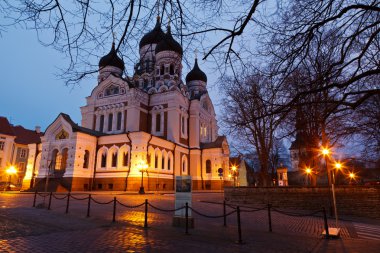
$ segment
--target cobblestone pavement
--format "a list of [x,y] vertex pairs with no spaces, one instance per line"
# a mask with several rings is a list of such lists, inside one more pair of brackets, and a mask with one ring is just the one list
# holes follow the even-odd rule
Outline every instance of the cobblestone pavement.
[[[342,229],[341,239],[331,240],[325,240],[320,236],[323,229],[323,219],[319,217],[304,217],[290,216],[277,212],[272,212],[272,233],[268,232],[268,215],[267,210],[241,213],[243,244],[237,244],[238,238],[237,220],[236,211],[227,217],[227,227],[223,227],[223,218],[207,218],[193,213],[196,228],[189,230],[190,235],[186,235],[184,228],[175,228],[171,226],[173,213],[160,211],[153,208],[168,209],[174,209],[174,194],[148,194],[144,195],[128,194],[93,194],[92,196],[97,202],[110,204],[95,204],[92,200],[90,218],[86,218],[88,201],[88,195],[82,194],[74,194],[75,199],[70,198],[70,203],[69,213],[65,215],[67,198],[60,200],[52,197],[51,210],[32,208],[33,194],[7,194],[1,193],[0,198],[0,252],[172,252],[176,251],[187,252],[319,252],[379,252],[380,240],[361,240],[356,228],[364,224],[356,222],[342,221],[338,224]],[[218,193],[193,194],[193,208],[203,214],[216,216],[223,214],[222,196],[219,192]],[[148,228],[144,230],[144,206],[133,208],[129,208],[144,203],[146,198],[153,205],[148,207]],[[127,206],[116,204],[116,222],[112,223],[113,203],[114,196],[121,203]],[[43,202],[43,198],[38,196],[36,204]],[[380,226],[371,225],[371,229],[380,228]],[[333,226],[335,220],[329,220],[329,224]],[[227,207],[227,213],[235,210]],[[48,197],[45,197],[45,206],[48,202]],[[56,195],[58,199],[65,195]]]

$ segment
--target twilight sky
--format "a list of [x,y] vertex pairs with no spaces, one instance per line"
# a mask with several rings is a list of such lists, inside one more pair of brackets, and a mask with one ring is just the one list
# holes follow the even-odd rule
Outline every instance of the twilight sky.
[[[45,131],[46,127],[62,112],[69,114],[74,121],[80,124],[81,117],[79,107],[85,105],[85,97],[90,95],[92,89],[97,85],[96,76],[92,79],[85,80],[80,85],[73,88],[65,86],[64,80],[60,80],[56,74],[59,73],[59,68],[64,68],[67,61],[64,55],[49,47],[45,47],[39,44],[35,31],[14,28],[10,28],[7,32],[4,32],[0,38],[0,56],[1,72],[2,79],[0,83],[0,93],[2,97],[0,100],[0,116],[5,116],[15,125],[21,125],[32,130],[37,125],[41,126],[41,130]],[[215,107],[216,107],[218,94],[214,84],[218,76],[212,76],[207,68],[205,63],[200,62],[200,66],[208,77],[208,88]],[[189,70],[184,68],[183,81]],[[215,108],[218,114],[219,108]],[[129,65],[125,67],[131,69]]]

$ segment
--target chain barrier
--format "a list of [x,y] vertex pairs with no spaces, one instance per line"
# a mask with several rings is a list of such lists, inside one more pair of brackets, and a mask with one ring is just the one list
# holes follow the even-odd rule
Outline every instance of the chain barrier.
[[62,200],[68,197],[68,195],[64,195],[64,196],[60,198],[61,197],[57,197],[57,194],[53,194],[52,196],[56,199],[58,200]]
[[145,203],[140,204],[136,205],[128,205],[124,204],[117,200],[117,203],[124,207],[129,208],[137,208],[143,206]]
[[163,209],[155,206],[149,203],[147,204],[154,209],[165,212],[174,212],[185,208],[185,206],[180,207],[175,209]]
[[268,207],[265,207],[261,208],[251,208],[250,210],[244,209],[240,209],[240,212],[246,212],[251,213],[259,211],[266,210],[267,208]]
[[69,196],[75,200],[86,200],[90,197],[78,198],[73,196],[75,195],[71,195]]
[[201,216],[208,218],[219,218],[226,217],[236,212],[236,210],[234,210],[228,213],[220,215],[214,215],[216,216],[211,215],[207,215],[202,213],[198,211],[197,211],[191,207],[189,205],[189,209],[193,211],[195,213]]
[[49,195],[49,193],[38,193],[38,196],[43,197],[45,197]]
[[92,196],[91,200],[98,204],[103,204],[104,205],[109,204],[115,201],[113,200],[106,202],[102,202],[95,200]]

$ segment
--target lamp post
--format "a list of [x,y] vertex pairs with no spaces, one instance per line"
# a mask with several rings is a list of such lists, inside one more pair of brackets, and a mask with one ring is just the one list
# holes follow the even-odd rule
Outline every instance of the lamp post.
[[308,166],[305,170],[305,171],[307,175],[308,186],[311,186],[311,177],[312,169],[309,167]]
[[236,187],[236,182],[237,168],[234,164],[231,168],[232,170],[232,174],[234,182],[234,187]]
[[144,172],[147,172],[148,166],[145,161],[141,161],[138,165],[139,169],[140,167],[139,171],[141,172],[141,182],[139,192],[139,194],[145,194],[145,191],[143,183],[143,178]]
[[12,165],[6,170],[6,172],[8,175],[8,187],[10,191],[11,188],[11,178],[12,174],[16,174],[17,173],[17,169]]
[[[334,170],[332,170],[332,175],[330,175],[330,171],[328,168],[328,161],[327,157],[329,156],[330,152],[331,151],[327,148],[322,148],[321,152],[324,157],[326,168],[326,170],[328,174],[328,181],[331,185],[332,199],[332,205],[333,207],[336,224],[336,228],[329,228],[329,235],[334,236],[339,236],[340,230],[338,227],[338,220],[336,202],[335,189],[334,185],[335,181],[335,177]],[[340,163],[336,163],[335,166],[336,169],[338,167],[341,168],[341,164]]]

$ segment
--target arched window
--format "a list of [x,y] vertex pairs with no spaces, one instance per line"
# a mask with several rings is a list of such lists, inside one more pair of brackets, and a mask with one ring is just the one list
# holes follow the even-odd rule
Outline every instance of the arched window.
[[52,157],[51,164],[49,165],[51,169],[56,169],[60,167],[57,166],[58,150],[56,149],[54,149],[52,153]]
[[112,125],[113,117],[113,113],[110,113],[108,117],[108,131],[112,131]]
[[182,157],[182,173],[184,174],[188,174],[188,163],[187,158],[184,154]]
[[107,155],[106,153],[103,153],[101,157],[101,167],[104,168],[106,167]]
[[181,118],[181,130],[183,135],[185,135],[185,118],[183,115]]
[[122,161],[123,166],[126,166],[124,167],[128,166],[128,152],[124,152],[123,155],[123,163]]
[[112,155],[111,167],[116,167],[117,165],[117,152],[114,152]]
[[161,163],[161,168],[164,169],[165,162],[165,158],[163,154],[162,156]]
[[121,130],[122,117],[122,113],[120,112],[118,112],[117,115],[117,130]]
[[88,168],[89,166],[89,156],[90,154],[88,150],[85,150],[84,158],[82,159],[84,159],[83,162],[83,168]]
[[168,163],[167,168],[169,171],[171,168],[171,158],[169,155],[168,159]]
[[100,116],[99,131],[102,132],[104,131],[104,115],[102,115]]
[[68,148],[64,148],[62,151],[61,165],[60,168],[61,170],[65,170],[67,166],[68,150]]
[[155,164],[154,168],[158,168],[158,157],[159,159],[158,154],[157,152],[155,155]]
[[161,130],[161,115],[162,114],[158,113],[156,115],[156,132],[160,132]]
[[211,161],[210,160],[206,160],[206,173],[211,173]]

